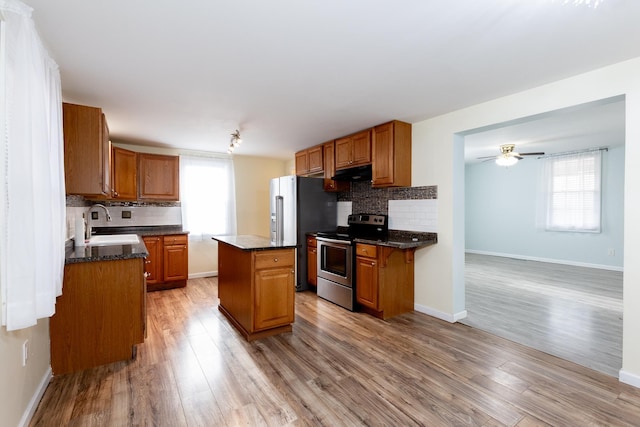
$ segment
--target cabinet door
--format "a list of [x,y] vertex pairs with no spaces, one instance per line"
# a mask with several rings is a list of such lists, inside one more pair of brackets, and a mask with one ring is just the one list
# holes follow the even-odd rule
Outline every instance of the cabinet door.
[[335,181],[331,179],[335,174],[335,141],[325,143],[323,146],[324,166],[324,178],[323,187],[325,192],[334,192],[347,191],[349,188],[349,183],[342,181]]
[[65,185],[67,194],[110,197],[110,147],[107,123],[101,109],[82,105],[63,103],[63,125],[64,143]]
[[318,173],[323,171],[324,167],[323,146],[319,146],[308,149],[308,173]]
[[356,294],[357,300],[360,304],[378,310],[378,275],[377,262],[373,259],[361,257],[356,257]]
[[154,236],[149,236],[142,238],[149,254],[145,261],[145,269],[147,284],[155,284],[163,280],[162,273],[162,241],[160,237]]
[[294,321],[294,271],[292,266],[286,267],[270,269],[256,270],[255,275],[255,287],[254,326],[255,330],[266,329],[289,324]]
[[127,200],[136,200],[137,196],[137,157],[135,152],[116,147],[112,147],[112,196],[114,199]]
[[351,167],[353,162],[353,146],[352,141],[350,137],[346,137],[335,140],[335,169],[342,169]]
[[411,186],[411,125],[407,123],[395,121],[374,127],[372,141],[372,187],[407,187]]
[[138,160],[139,188],[139,199],[164,200],[179,201],[179,157],[142,153],[138,153]]
[[371,130],[367,130],[352,136],[353,154],[352,158],[353,160],[352,166],[370,164],[372,159],[371,156]]
[[394,180],[393,174],[394,170],[393,155],[394,157],[393,142],[393,131],[392,122],[384,125],[378,126],[374,129],[373,143],[373,149],[372,184],[376,185],[393,184]]
[[309,166],[308,151],[306,150],[295,153],[295,161],[296,175],[306,175],[309,170]]
[[164,257],[163,261],[164,279],[165,282],[171,281],[184,280],[188,280],[188,256],[187,235],[179,235],[177,236],[164,236],[163,247]]

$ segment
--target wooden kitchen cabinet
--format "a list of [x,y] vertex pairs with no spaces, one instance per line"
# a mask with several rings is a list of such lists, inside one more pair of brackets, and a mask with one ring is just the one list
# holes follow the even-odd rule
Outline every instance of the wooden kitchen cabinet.
[[79,195],[102,198],[109,198],[111,194],[111,147],[107,122],[105,116],[100,108],[73,104],[63,103],[63,119],[65,182],[66,194]]
[[306,176],[306,175],[322,173],[324,169],[324,163],[323,146],[320,145],[297,152],[295,156],[296,175],[301,176]]
[[344,181],[336,181],[331,179],[335,174],[335,141],[331,141],[324,144],[323,143],[324,166],[324,180],[323,187],[325,192],[336,192],[347,191],[349,188],[349,183]]
[[179,157],[144,153],[138,153],[138,174],[139,178],[138,187],[138,198],[142,200],[156,200],[179,201]]
[[414,310],[414,249],[400,249],[384,246],[356,243],[356,299],[361,310],[382,319],[387,319],[394,316]]
[[186,286],[188,278],[188,236],[185,234],[177,235],[153,236],[144,236],[143,240],[149,254],[145,261],[145,272],[147,276],[147,290],[151,292],[161,290],[177,288]]
[[112,198],[120,200],[137,200],[137,153],[117,147],[112,147]]
[[157,236],[144,236],[143,240],[149,254],[145,260],[145,271],[148,290],[154,290],[153,285],[163,282],[163,272],[162,268],[163,248],[161,237]]
[[144,342],[146,322],[146,297],[142,258],[74,263],[65,265],[63,292],[56,300],[56,312],[49,320],[50,338],[51,365],[54,375],[66,374],[97,366],[134,358],[136,344]]
[[373,128],[371,147],[372,145],[372,185],[374,188],[387,187],[411,187],[411,124],[398,121],[392,121]]
[[335,140],[335,169],[344,169],[369,164],[372,162],[371,147],[371,128],[352,135]]
[[182,286],[186,285],[186,281],[188,277],[188,244],[186,235],[172,235],[163,237],[163,247],[164,261],[163,265],[164,281],[167,282],[176,282],[185,283]]
[[255,250],[244,250],[219,240],[218,249],[219,268],[218,289],[220,301],[219,309],[242,334],[249,341],[272,335],[291,331],[294,319],[295,271],[295,249]]
[[315,237],[308,236],[307,239],[307,280],[308,284],[312,285],[317,287],[317,241]]

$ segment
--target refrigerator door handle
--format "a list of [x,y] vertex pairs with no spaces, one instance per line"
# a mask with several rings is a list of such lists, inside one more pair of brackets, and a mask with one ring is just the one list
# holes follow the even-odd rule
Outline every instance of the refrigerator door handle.
[[275,241],[276,245],[282,245],[284,238],[284,223],[283,218],[284,214],[283,210],[284,204],[284,200],[283,196],[279,195],[275,197],[276,201],[276,239]]

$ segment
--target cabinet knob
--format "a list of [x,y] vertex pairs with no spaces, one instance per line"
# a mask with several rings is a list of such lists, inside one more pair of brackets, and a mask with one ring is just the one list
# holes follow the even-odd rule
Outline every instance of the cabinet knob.
[[119,195],[117,191],[113,191],[113,193],[114,197],[118,197],[118,195]]
[[278,258],[274,258],[274,262],[278,262],[279,261]]
[[145,264],[150,264],[151,262],[151,260],[147,260],[146,259]]

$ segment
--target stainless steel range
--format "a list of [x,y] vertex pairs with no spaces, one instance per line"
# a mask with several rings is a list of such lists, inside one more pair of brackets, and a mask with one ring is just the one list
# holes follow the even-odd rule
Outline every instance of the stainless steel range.
[[348,227],[340,228],[334,232],[317,232],[317,257],[318,262],[317,283],[317,295],[349,310],[353,311],[355,306],[355,283],[356,285],[354,262],[354,241],[358,238],[377,241],[386,239],[388,234],[388,219],[387,215],[363,214],[353,214],[348,216]]

